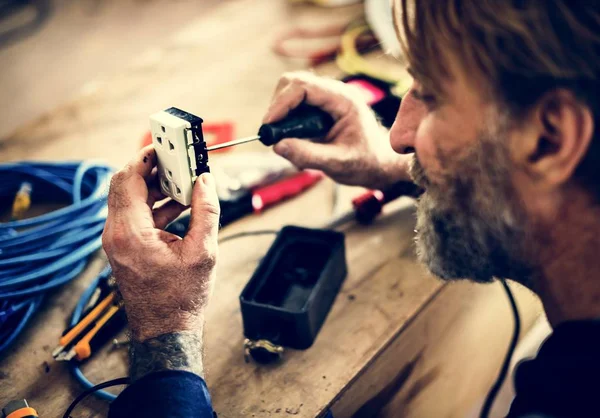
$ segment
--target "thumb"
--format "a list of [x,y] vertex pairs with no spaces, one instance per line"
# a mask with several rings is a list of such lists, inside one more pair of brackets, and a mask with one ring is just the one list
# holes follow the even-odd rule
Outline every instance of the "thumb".
[[196,181],[192,192],[191,213],[190,223],[188,231],[183,242],[194,246],[197,251],[197,245],[205,245],[207,250],[217,249],[212,247],[217,245],[220,211],[220,207],[214,177],[209,173],[203,173]]
[[279,155],[287,159],[293,164],[300,169],[314,169],[324,171],[329,171],[334,170],[341,162],[344,153],[340,146],[328,143],[318,143],[303,139],[285,139],[276,144],[273,149]]

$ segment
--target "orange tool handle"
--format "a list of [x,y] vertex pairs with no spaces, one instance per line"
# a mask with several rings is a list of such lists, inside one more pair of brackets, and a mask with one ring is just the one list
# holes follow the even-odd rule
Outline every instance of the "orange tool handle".
[[119,308],[118,306],[111,306],[103,316],[99,319],[91,330],[76,344],[74,348],[76,355],[77,360],[81,361],[91,356],[92,350],[90,342],[102,327],[118,312]]
[[37,411],[34,409],[30,407],[26,407],[17,410],[8,415],[6,418],[21,418],[38,417]]
[[71,342],[76,337],[95,319],[114,301],[116,295],[115,292],[112,292],[107,296],[88,314],[81,320],[70,330],[66,334],[60,338],[59,343],[61,346],[65,346]]

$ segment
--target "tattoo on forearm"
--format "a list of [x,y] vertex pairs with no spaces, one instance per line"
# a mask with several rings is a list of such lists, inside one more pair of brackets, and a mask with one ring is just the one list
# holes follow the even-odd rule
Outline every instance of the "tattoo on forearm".
[[167,370],[182,370],[191,372],[203,376],[202,348],[202,335],[197,333],[189,332],[179,332],[162,335],[142,342],[131,341],[130,349],[130,378],[134,381],[152,372]]

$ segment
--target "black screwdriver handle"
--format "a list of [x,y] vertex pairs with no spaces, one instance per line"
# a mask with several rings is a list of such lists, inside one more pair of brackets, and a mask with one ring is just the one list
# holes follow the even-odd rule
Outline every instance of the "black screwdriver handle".
[[267,146],[273,145],[286,138],[301,138],[308,139],[326,136],[334,123],[333,117],[319,108],[304,104],[302,104],[289,113],[287,117],[278,122],[262,125],[259,130],[258,134],[262,143]]

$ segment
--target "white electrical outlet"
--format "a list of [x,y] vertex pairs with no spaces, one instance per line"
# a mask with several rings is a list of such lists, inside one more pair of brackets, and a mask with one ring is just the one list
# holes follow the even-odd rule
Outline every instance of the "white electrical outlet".
[[158,175],[161,189],[164,194],[182,204],[187,206],[191,204],[192,191],[194,183],[198,176],[204,172],[209,172],[208,161],[208,155],[202,132],[202,119],[194,115],[173,107],[154,114],[150,116],[150,126],[152,137],[152,141],[156,151],[158,162]]

